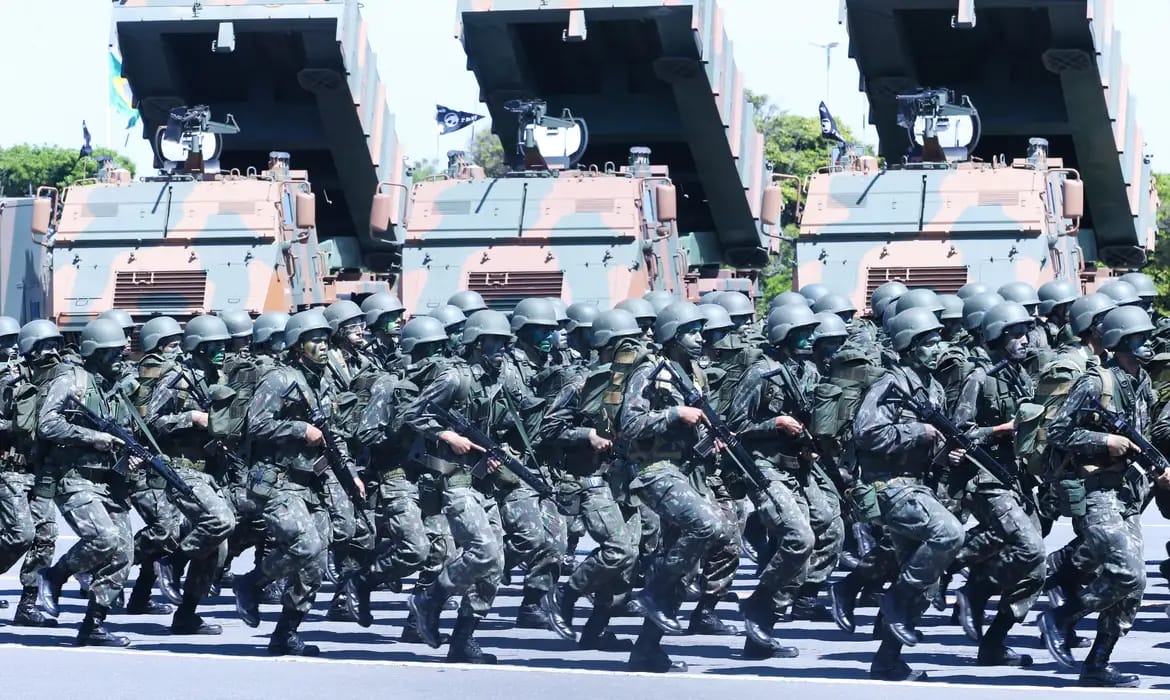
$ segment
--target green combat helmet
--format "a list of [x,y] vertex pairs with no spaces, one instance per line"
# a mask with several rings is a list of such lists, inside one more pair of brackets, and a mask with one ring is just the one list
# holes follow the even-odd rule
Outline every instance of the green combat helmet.
[[972,282],[964,285],[957,290],[957,296],[964,300],[972,296],[990,293],[993,291],[988,285],[978,282]]
[[802,306],[809,308],[809,299],[797,292],[787,291],[779,294],[772,298],[769,303],[769,307],[770,311],[783,306],[792,305]]
[[284,332],[284,339],[286,347],[294,347],[300,340],[303,335],[316,331],[333,331],[323,312],[319,309],[309,309],[292,315],[286,325]]
[[1098,292],[1107,295],[1115,301],[1118,306],[1141,305],[1143,302],[1142,298],[1138,295],[1137,290],[1129,283],[1120,279],[1113,279],[1104,283],[1099,287]]
[[1039,314],[1046,316],[1052,314],[1054,308],[1074,302],[1079,296],[1079,290],[1071,281],[1060,279],[1048,281],[1040,287],[1037,294],[1039,301]]
[[84,358],[91,358],[97,351],[105,349],[123,349],[127,343],[125,334],[119,323],[110,318],[100,318],[90,321],[83,329],[80,336],[79,354]]
[[677,296],[670,292],[665,290],[654,290],[645,294],[642,298],[652,305],[656,313],[660,313],[666,307],[681,300]]
[[1153,301],[1158,295],[1154,281],[1145,273],[1135,271],[1122,275],[1119,279],[1129,284],[1134,287],[1137,294],[1141,297],[1147,308],[1151,305]]
[[982,320],[987,311],[1005,301],[999,294],[992,292],[986,292],[970,296],[964,300],[963,315],[963,326],[969,333],[978,334],[981,330]]
[[1092,293],[1079,298],[1073,302],[1069,310],[1069,324],[1073,334],[1079,337],[1090,331],[1103,317],[1108,312],[1118,307],[1116,303],[1110,296],[1099,293]]
[[529,297],[521,300],[516,306],[512,314],[510,323],[511,331],[515,332],[526,326],[536,326],[557,328],[559,325],[555,306],[547,298],[537,298]]
[[576,302],[567,308],[566,313],[569,319],[566,329],[569,333],[581,328],[591,328],[602,312],[598,308],[595,304],[588,302]]
[[811,283],[801,287],[797,292],[808,299],[810,304],[814,304],[823,297],[831,292],[826,285],[818,283]]
[[938,315],[945,310],[945,306],[937,293],[930,289],[922,288],[918,288],[907,291],[894,302],[895,315],[913,308],[924,308]]
[[183,330],[175,319],[168,316],[153,317],[144,323],[139,332],[139,337],[143,352],[149,354],[159,350],[165,339],[183,336]]
[[340,300],[330,305],[325,309],[324,314],[331,328],[332,332],[337,333],[341,327],[346,325],[352,321],[360,319],[364,322],[365,318],[365,314],[359,305],[350,300]]
[[501,312],[485,309],[476,312],[469,316],[465,325],[461,340],[464,345],[471,345],[483,336],[496,336],[511,339],[513,336],[508,318]]
[[1016,302],[1006,301],[995,306],[985,313],[981,321],[981,327],[984,341],[989,344],[999,340],[1003,335],[1006,329],[1014,325],[1024,325],[1030,328],[1034,323],[1034,319],[1024,306]]
[[910,350],[918,339],[922,336],[942,329],[942,325],[934,313],[927,309],[919,307],[897,314],[892,320],[890,326],[890,334],[892,347],[896,352],[904,353]]
[[417,346],[429,343],[436,343],[448,341],[449,337],[445,326],[442,321],[431,316],[418,316],[413,318],[403,326],[399,344],[402,351],[406,353],[412,353]]
[[822,296],[813,303],[811,310],[815,313],[820,313],[825,312],[835,314],[847,322],[851,320],[856,313],[856,309],[853,303],[845,296],[833,293],[829,293]]
[[623,309],[616,308],[601,312],[593,323],[592,330],[591,346],[595,349],[600,349],[621,338],[642,336],[642,330],[633,314]]
[[478,311],[485,310],[488,308],[482,296],[477,292],[470,290],[462,290],[454,294],[447,300],[447,304],[459,307],[467,317]]
[[231,309],[218,312],[218,317],[222,319],[227,328],[232,339],[238,340],[253,336],[254,332],[254,323],[250,314],[246,311],[242,309]]
[[182,345],[184,352],[192,353],[204,343],[227,342],[231,337],[228,327],[220,317],[209,315],[199,315],[188,321],[184,330]]
[[755,313],[755,306],[746,294],[736,291],[725,291],[715,297],[714,303],[724,308],[737,328],[751,321]]
[[884,283],[875,289],[870,298],[870,307],[875,317],[879,317],[886,304],[897,299],[908,291],[908,287],[900,281],[890,281]]
[[135,326],[134,322],[131,316],[127,311],[120,309],[110,309],[99,314],[97,318],[114,320],[120,326],[128,337]]
[[676,302],[663,309],[656,319],[654,325],[654,338],[660,345],[675,340],[679,329],[684,326],[697,322],[705,324],[706,318],[698,306],[689,302]]
[[1033,313],[1038,307],[1041,301],[1035,288],[1023,281],[1015,281],[1002,285],[996,292],[1007,301],[1016,303],[1021,305]]
[[[44,319],[36,319],[18,328],[17,343],[18,349],[21,355],[28,356],[32,353],[38,343],[45,340],[54,339],[63,343],[64,339],[58,327],[51,321]],[[0,317],[0,331],[4,330],[3,319],[11,317]]]
[[1123,340],[1128,337],[1151,333],[1155,328],[1147,312],[1139,307],[1132,306],[1121,306],[1108,312],[1101,322],[1100,331],[1104,347],[1115,352],[1129,352],[1141,359],[1148,359],[1146,355],[1152,358],[1152,350],[1148,345],[1148,341],[1142,344],[1146,352],[1142,354],[1137,347],[1128,347],[1123,344]]
[[284,348],[284,331],[290,318],[289,314],[281,311],[265,312],[257,317],[253,325],[253,340],[256,345],[267,345],[278,351]]
[[803,305],[793,304],[773,309],[768,315],[766,324],[769,344],[780,345],[784,343],[792,332],[801,329],[814,329],[821,322],[808,307]]

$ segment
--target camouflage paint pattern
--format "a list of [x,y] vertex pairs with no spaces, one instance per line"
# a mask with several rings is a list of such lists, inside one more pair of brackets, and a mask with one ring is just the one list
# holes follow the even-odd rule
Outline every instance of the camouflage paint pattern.
[[[414,185],[407,219],[402,298],[408,307],[425,310],[445,301],[451,289],[471,287],[494,298],[498,308],[508,308],[525,295],[547,295],[608,306],[627,296],[662,288],[695,300],[703,291],[731,288],[754,292],[755,269],[767,263],[770,239],[763,235],[759,218],[763,194],[771,175],[764,158],[763,137],[754,127],[754,108],[746,100],[742,72],[737,69],[719,5],[715,1],[459,0],[456,27],[506,153],[513,151],[515,116],[503,108],[504,101],[520,94],[546,98],[551,116],[566,108],[589,124],[589,144],[578,171],[562,172],[559,177],[443,180]],[[620,25],[653,30],[662,38],[652,66],[645,67],[646,94],[613,93],[601,86],[583,95],[568,76],[538,81],[524,71],[516,58],[536,48],[524,42],[534,29],[568,23],[570,10],[583,10],[596,38],[585,37],[585,44],[607,40],[600,27]],[[679,188],[679,221],[663,228],[655,219],[653,188],[667,177]],[[633,177],[611,163],[625,161],[630,146],[651,147],[652,177]],[[730,281],[723,265],[739,268]],[[546,58],[565,61],[567,54]],[[688,207],[703,210],[689,216]]]
[[[1019,279],[1037,285],[1058,277],[1079,280],[1087,291],[1109,275],[1099,265],[1127,268],[1142,266],[1153,249],[1157,200],[1120,46],[1120,33],[1112,26],[1112,0],[1038,1],[1025,8],[1012,0],[979,0],[975,11],[979,21],[969,29],[951,28],[954,0],[843,0],[840,16],[850,35],[849,55],[856,61],[869,103],[869,121],[880,134],[879,154],[889,163],[901,163],[909,139],[897,120],[897,95],[923,87],[948,87],[971,98],[983,121],[983,136],[974,153],[983,163],[962,162],[944,170],[892,169],[885,172],[822,171],[808,181],[808,201],[797,246],[798,285],[822,281],[863,307],[875,284],[890,277],[948,292],[967,280],[996,285]],[[1085,214],[1075,237],[1059,235],[1071,222],[1060,220],[1060,174],[1051,172],[1063,162],[1084,180]],[[1031,136],[1049,139],[1048,174],[1015,168]],[[864,201],[860,194],[876,180]]]
[[[123,49],[123,70],[142,112],[143,136],[152,139],[173,106],[206,103],[217,121],[234,112],[243,131],[225,136],[222,154],[200,173],[147,177],[133,183],[124,171],[103,172],[58,194],[52,233],[43,241],[52,251],[42,278],[48,290],[47,314],[67,331],[76,330],[103,311],[117,306],[140,321],[159,313],[182,319],[214,309],[242,308],[254,314],[272,310],[290,311],[327,304],[341,297],[387,290],[395,283],[399,264],[392,231],[377,238],[370,235],[369,210],[374,190],[383,182],[402,211],[403,156],[358,2],[225,0],[195,4],[170,0],[131,0],[113,6],[111,39]],[[302,64],[256,67],[257,75],[225,69],[267,40],[304,44]],[[239,53],[175,53],[176,22],[185,34],[214,40],[221,21],[233,22]],[[223,102],[224,96],[248,91],[262,71],[296,71],[275,76],[300,92],[277,102],[273,95],[255,95],[242,102]],[[329,157],[331,165],[316,173],[322,183],[314,190],[304,169],[265,170],[269,151],[288,151],[292,168]],[[295,226],[295,198],[298,191],[315,194],[317,227]],[[216,72],[215,91],[188,77],[191,72]],[[18,273],[5,264],[2,279],[6,280]],[[336,206],[316,194],[328,189]],[[25,223],[13,239],[28,235]]]
[[42,317],[46,304],[43,274],[45,248],[35,244],[29,235],[33,198],[1,198],[0,203],[0,315],[10,316],[24,323]]

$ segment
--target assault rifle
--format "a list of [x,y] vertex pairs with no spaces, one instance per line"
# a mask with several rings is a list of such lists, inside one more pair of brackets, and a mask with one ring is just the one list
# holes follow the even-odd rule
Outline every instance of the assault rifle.
[[552,499],[552,491],[540,475],[533,472],[524,463],[508,452],[497,442],[477,427],[465,416],[440,406],[433,401],[426,401],[426,408],[438,421],[449,429],[467,438],[485,450],[484,455],[472,469],[472,475],[477,478],[483,478],[489,471],[489,462],[495,461],[543,497]]
[[1095,415],[1109,432],[1125,437],[1140,448],[1141,452],[1128,456],[1136,463],[1144,467],[1150,476],[1159,476],[1170,467],[1170,463],[1164,455],[1150,442],[1120,413],[1107,408],[1097,399],[1093,399],[1093,406],[1081,410]]
[[[236,452],[223,440],[219,438],[213,438],[203,445],[205,450],[219,458],[232,467],[243,472],[248,471],[248,465],[242,457]],[[192,397],[205,413],[210,412],[212,403],[210,399],[197,382],[193,381],[180,369],[173,380],[169,383],[169,388],[174,389],[181,381],[187,385]]]
[[966,452],[966,458],[985,469],[1004,486],[1011,487],[1016,481],[1016,477],[981,446],[968,437],[944,412],[932,403],[921,388],[914,391],[908,391],[900,386],[896,380],[890,383],[889,390],[899,395],[901,399],[921,421],[934,427],[946,440],[948,444],[953,444]]
[[126,450],[125,455],[114,465],[113,472],[126,476],[129,470],[128,463],[131,459],[148,466],[161,476],[168,484],[187,497],[193,496],[193,490],[177,472],[161,457],[148,449],[135,439],[131,432],[127,430],[113,420],[96,414],[72,394],[66,394],[66,403],[70,411],[83,416],[99,431],[110,434],[122,442]]
[[[764,491],[769,481],[756,465],[754,459],[743,444],[710,403],[709,399],[696,387],[691,378],[681,371],[668,371],[669,379],[682,396],[685,404],[702,411],[708,425],[708,438],[696,445],[695,450],[701,454],[708,454],[715,447],[709,443],[716,439],[725,445],[727,454],[734,464],[756,491]],[[649,377],[651,382],[666,369],[669,361],[664,359],[659,362]]]
[[[365,500],[354,481],[354,475],[349,471],[346,457],[340,446],[342,440],[333,429],[328,418],[318,402],[311,402],[299,381],[294,381],[282,398],[288,398],[294,390],[298,391],[304,399],[309,410],[307,421],[321,432],[323,437],[323,458],[329,470],[334,474],[342,488],[357,510],[367,519],[367,523],[373,528],[373,523],[369,521]],[[318,473],[324,471],[314,469]]]

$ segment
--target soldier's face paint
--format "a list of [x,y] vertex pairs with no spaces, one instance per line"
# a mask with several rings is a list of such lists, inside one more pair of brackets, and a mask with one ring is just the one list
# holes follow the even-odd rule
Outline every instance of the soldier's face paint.
[[696,322],[682,326],[676,332],[676,338],[679,345],[691,359],[697,359],[702,355],[703,347],[702,324]]
[[17,334],[0,337],[0,358],[11,361],[16,359],[18,355],[18,336]]
[[1138,361],[1144,364],[1153,359],[1154,353],[1148,333],[1129,335],[1122,339],[1121,345],[1123,350],[1128,352],[1134,356]]
[[168,340],[164,340],[159,346],[159,353],[165,360],[174,360],[179,356],[181,349],[181,342],[178,336]]
[[480,345],[480,354],[484,361],[490,368],[498,370],[503,363],[505,352],[507,345],[507,339],[497,336],[492,336],[482,336],[479,341]]
[[298,344],[302,355],[307,361],[317,365],[322,365],[327,361],[329,345],[329,336],[327,331],[321,330],[303,334],[300,338]]
[[829,338],[823,338],[815,341],[813,347],[814,357],[820,362],[829,362],[841,350],[847,338],[842,337],[831,337]]
[[401,317],[402,315],[399,311],[394,313],[386,314],[380,317],[378,321],[378,327],[374,330],[390,335],[395,335],[399,333],[401,328]]
[[216,367],[222,367],[226,357],[226,344],[221,341],[201,343],[199,347],[199,352],[206,357]]
[[720,329],[711,331],[703,333],[705,342],[709,347],[713,346],[723,340],[728,335],[728,331],[725,329]]
[[465,325],[465,322],[460,322],[446,328],[448,335],[448,350],[453,353],[458,354],[462,349],[462,336]]
[[854,311],[844,311],[836,313],[847,325],[851,325],[853,321],[855,313]]
[[344,340],[353,347],[359,349],[365,347],[367,341],[365,335],[366,325],[364,321],[356,320],[342,325],[339,329],[339,333]]
[[1027,335],[1030,329],[1027,324],[1015,324],[1005,328],[1003,332],[1004,338],[1004,349],[1006,357],[1014,362],[1021,362],[1025,359],[1029,347],[1029,343]]
[[30,355],[30,359],[31,363],[37,366],[47,366],[58,362],[63,343],[60,339],[53,338],[40,341],[35,345]]
[[812,336],[816,327],[807,327],[803,328],[796,328],[789,331],[786,341],[793,352],[798,355],[809,355],[812,351]]
[[537,326],[531,326],[527,332],[527,341],[534,347],[545,353],[551,352],[556,342],[555,335],[557,329],[549,327]]
[[1062,304],[1054,306],[1048,316],[1048,320],[1052,323],[1058,326],[1062,326],[1068,323],[1068,313],[1071,306],[1071,301],[1070,303]]
[[931,332],[917,341],[912,350],[910,359],[914,365],[932,371],[937,369],[938,363],[944,348],[941,341],[941,335],[937,332]]
[[118,376],[121,371],[121,364],[120,360],[124,350],[120,347],[118,348],[102,348],[94,351],[88,359],[88,363],[91,368],[108,378],[113,378]]

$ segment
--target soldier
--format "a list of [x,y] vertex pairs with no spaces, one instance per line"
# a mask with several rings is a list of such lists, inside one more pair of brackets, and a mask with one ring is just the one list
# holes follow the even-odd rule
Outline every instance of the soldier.
[[939,317],[943,326],[942,335],[944,343],[951,344],[962,344],[968,341],[969,337],[964,332],[962,324],[964,301],[956,295],[950,294],[938,295],[944,307]]
[[[152,389],[145,416],[147,427],[156,435],[160,447],[191,491],[187,494],[168,487],[167,494],[189,523],[175,551],[156,560],[154,564],[160,588],[177,607],[170,630],[174,634],[218,635],[222,633],[222,626],[205,623],[195,611],[198,604],[209,592],[227,557],[227,540],[235,526],[235,516],[221,489],[227,467],[224,456],[210,451],[208,445],[220,429],[212,412],[226,353],[231,336],[223,320],[215,316],[204,315],[192,318],[185,327],[181,345],[187,357],[161,373]],[[185,586],[180,594],[179,577],[182,562],[189,562]]]
[[[512,338],[509,322],[501,313],[484,309],[469,317],[462,339],[475,363],[474,368],[460,357],[441,357],[431,344],[416,345],[412,353],[412,366],[420,366],[410,378],[421,388],[418,398],[406,409],[405,422],[426,440],[425,467],[441,476],[446,514],[457,553],[444,563],[434,583],[412,595],[408,603],[418,635],[432,648],[440,647],[439,618],[445,601],[452,596],[464,595],[446,658],[451,661],[495,664],[496,656],[484,653],[472,635],[491,607],[504,565],[503,534],[494,500],[473,484],[472,470],[479,461],[484,448],[450,429],[438,420],[430,406],[464,412],[478,423],[490,418],[491,403],[486,392],[499,386],[501,372],[506,371],[507,344]],[[420,381],[424,375],[431,375],[429,381]]]
[[[10,428],[17,454],[26,463],[28,487],[23,491],[32,528],[32,539],[24,552],[17,552],[22,536],[16,535],[22,529],[16,525],[5,526],[5,537],[11,538],[11,545],[6,545],[5,555],[12,558],[12,564],[23,553],[24,559],[20,571],[22,593],[13,620],[13,625],[32,627],[56,627],[57,620],[44,614],[36,607],[38,571],[52,563],[57,534],[56,515],[53,499],[55,488],[54,474],[45,464],[43,450],[36,439],[40,390],[62,367],[63,338],[56,325],[47,320],[34,320],[19,329],[17,347],[24,361],[24,375],[12,385],[10,412],[0,419],[11,421]],[[11,512],[15,521],[21,520],[17,503]]]
[[[34,528],[28,498],[33,476],[27,454],[18,447],[18,437],[14,420],[15,398],[18,387],[25,381],[25,372],[22,366],[18,342],[21,326],[16,319],[0,315],[0,480],[4,487],[0,495],[0,572],[6,572],[31,546],[34,536]],[[0,608],[8,607],[5,600]]]
[[644,338],[648,341],[653,341],[653,328],[657,315],[657,311],[651,303],[642,298],[631,297],[618,303],[615,307],[626,311],[634,315],[643,331]]
[[[98,318],[113,320],[121,327],[127,339],[124,355],[129,355],[131,347],[129,338],[130,339],[135,328],[134,322],[131,316],[127,311],[120,309],[110,309],[99,313]],[[123,370],[129,370],[129,365],[123,365]]]
[[428,314],[439,321],[443,326],[448,337],[448,342],[444,349],[447,354],[456,354],[462,351],[461,336],[466,323],[466,316],[459,307],[452,305],[445,305],[436,308]]
[[1145,302],[1137,292],[1136,288],[1128,282],[1116,277],[1107,281],[1100,286],[1097,291],[1110,297],[1116,302],[1118,306],[1136,306],[1141,307]]
[[[950,470],[949,481],[966,489],[965,504],[987,534],[981,537],[968,530],[967,544],[959,558],[969,566],[970,574],[966,584],[958,593],[961,622],[968,634],[980,640],[978,665],[1030,666],[1033,659],[1006,646],[1006,637],[1013,624],[1022,621],[1041,590],[1044,579],[1045,550],[1030,492],[1025,494],[1019,481],[1004,483],[984,467],[968,460]],[[986,368],[976,368],[964,382],[954,414],[955,423],[976,442],[985,445],[989,454],[1015,477],[1021,456],[1014,453],[1016,418],[1022,404],[1033,399],[1033,382],[1021,366],[1027,358],[1030,332],[1035,319],[1023,305],[1007,301],[987,311],[982,321],[982,334],[993,363],[1008,362],[992,377]],[[989,596],[999,594],[997,615],[986,632],[982,632],[983,613]]]
[[558,444],[564,452],[576,458],[565,459],[563,483],[571,484],[576,490],[584,527],[597,546],[559,587],[560,612],[567,625],[572,626],[575,604],[582,596],[593,596],[593,611],[583,628],[579,642],[580,648],[610,651],[631,651],[633,642],[616,638],[607,628],[614,611],[616,599],[628,597],[638,550],[639,527],[635,508],[624,513],[607,478],[609,474],[625,468],[612,451],[612,412],[606,410],[606,395],[612,375],[612,357],[624,338],[636,338],[642,334],[636,319],[625,310],[613,309],[601,313],[591,322],[592,338],[599,360],[588,375],[575,378],[563,387],[546,414],[539,431],[541,440]]
[[[1078,619],[1098,612],[1097,634],[1082,668],[1078,683],[1092,687],[1137,687],[1141,682],[1137,675],[1120,673],[1109,664],[1115,645],[1131,628],[1146,586],[1140,513],[1150,493],[1150,480],[1143,471],[1132,468],[1133,455],[1140,449],[1124,436],[1108,432],[1097,422],[1100,408],[1120,413],[1136,431],[1145,432],[1150,426],[1153,397],[1148,377],[1140,365],[1154,356],[1148,339],[1155,328],[1146,312],[1135,305],[1109,310],[1101,324],[1103,346],[1114,353],[1108,364],[1086,372],[1076,382],[1049,430],[1051,445],[1059,445],[1064,460],[1060,484],[1067,492],[1084,494],[1079,506],[1079,529],[1084,541],[1075,553],[1078,570],[1096,572],[1089,583],[1078,591],[1069,591],[1065,604],[1042,613],[1037,624],[1050,654],[1064,668],[1076,667],[1067,642]],[[1159,487],[1170,487],[1170,474],[1158,476]]]
[[803,363],[795,357],[796,346],[807,343],[819,322],[809,308],[796,304],[775,308],[768,315],[768,346],[763,357],[750,368],[736,388],[728,408],[728,425],[743,439],[768,483],[750,485],[748,493],[776,546],[761,574],[758,588],[742,605],[747,631],[744,653],[747,658],[796,657],[796,648],[779,646],[771,637],[771,630],[783,610],[793,603],[807,580],[810,561],[816,541],[807,504],[801,494],[802,451],[806,462],[812,445],[800,442],[806,427],[799,417],[806,400],[798,380],[792,373],[802,370]]
[[80,354],[83,359],[83,366],[66,365],[49,380],[39,403],[37,435],[45,450],[45,465],[56,477],[55,503],[79,539],[55,564],[38,572],[38,605],[50,616],[56,618],[61,588],[69,576],[81,572],[92,573],[88,606],[77,637],[77,645],[125,647],[130,643],[128,638],[108,632],[103,624],[127,577],[133,553],[127,481],[114,471],[121,442],[111,434],[96,430],[71,410],[67,397],[72,396],[94,414],[110,418],[128,428],[131,405],[115,388],[123,373],[119,363],[127,342],[120,324],[107,318],[91,321],[81,332]]
[[651,304],[656,314],[671,304],[681,300],[672,292],[665,290],[654,290],[644,294],[642,298]]
[[597,306],[588,302],[578,302],[569,306],[566,312],[570,319],[566,326],[568,346],[577,354],[580,363],[587,366],[592,364],[595,352],[592,342],[592,331],[594,323],[601,313]]
[[811,283],[803,286],[797,291],[808,300],[809,304],[813,305],[826,295],[830,293],[830,289],[826,285],[818,283]]
[[959,522],[935,497],[933,491],[922,482],[930,472],[939,435],[934,427],[921,421],[904,403],[891,397],[891,385],[895,383],[905,391],[917,394],[939,407],[946,397],[933,375],[939,356],[942,325],[930,310],[917,307],[895,317],[891,325],[891,345],[902,361],[869,389],[854,421],[854,434],[862,482],[872,485],[874,493],[857,499],[880,512],[880,516],[893,541],[901,568],[897,579],[881,603],[882,624],[876,625],[881,644],[870,667],[870,678],[885,680],[918,680],[926,674],[912,669],[901,660],[901,646],[918,644],[914,622],[927,605],[928,592],[961,547],[964,532]]
[[1136,292],[1141,299],[1141,307],[1148,312],[1150,312],[1154,301],[1158,296],[1157,288],[1152,278],[1148,275],[1142,272],[1134,271],[1122,275],[1119,279],[1133,286]]
[[[367,487],[377,489],[377,528],[381,535],[370,564],[347,577],[344,584],[351,613],[362,627],[371,626],[370,593],[381,582],[405,578],[420,569],[431,548],[418,502],[418,490],[408,478],[404,456],[409,445],[403,423],[403,408],[420,392],[415,385],[392,373],[382,373],[373,384],[368,401],[362,410],[356,433],[357,440],[369,457],[368,471],[373,475]],[[400,345],[402,352],[425,357],[440,352],[449,340],[449,333],[438,319],[421,316],[409,320],[401,330]]]
[[856,310],[852,302],[846,296],[830,293],[821,296],[812,304],[811,309],[814,313],[831,313],[840,317],[847,325],[852,326]]
[[365,323],[373,338],[366,349],[385,368],[398,364],[397,340],[405,308],[397,296],[388,292],[379,292],[369,296],[361,302],[360,310],[365,314]]
[[996,293],[977,293],[968,296],[964,301],[962,326],[966,335],[966,342],[946,344],[941,348],[937,365],[934,375],[944,389],[948,409],[953,411],[964,380],[976,364],[990,366],[982,339],[981,324],[984,316],[988,310],[1005,300]]
[[695,305],[680,301],[665,308],[655,321],[654,338],[663,348],[665,360],[656,376],[657,363],[645,360],[633,368],[625,382],[618,434],[638,472],[630,486],[640,500],[659,515],[664,525],[675,531],[638,598],[647,616],[629,659],[629,669],[657,672],[685,669],[685,664],[671,661],[659,644],[663,632],[678,634],[683,630],[675,617],[681,601],[681,583],[709,551],[735,550],[736,533],[728,530],[716,506],[696,490],[686,475],[688,463],[701,459],[694,449],[706,435],[702,410],[685,405],[668,373],[685,371],[698,388],[704,386],[704,378],[696,363],[703,351],[701,330],[705,319]]
[[[1048,339],[1048,347],[1054,350],[1064,344],[1077,338],[1068,330],[1069,310],[1073,302],[1080,296],[1078,288],[1073,282],[1058,278],[1041,285],[1038,291],[1039,304],[1038,309],[1039,315],[1044,317],[1043,329]],[[1045,359],[1050,359],[1050,354],[1044,354],[1039,364],[1043,365]]]
[[289,352],[289,364],[270,371],[262,378],[252,398],[247,417],[252,444],[252,496],[263,504],[265,520],[276,544],[257,569],[236,577],[233,582],[237,611],[247,626],[259,626],[258,596],[262,586],[287,576],[282,613],[268,645],[269,654],[317,656],[320,648],[303,643],[297,632],[321,585],[326,550],[332,539],[323,469],[348,470],[356,489],[364,498],[364,486],[354,471],[344,440],[332,441],[333,457],[325,451],[337,390],[327,370],[329,337],[333,330],[322,312],[315,309],[297,313],[288,320],[284,336]]
[[242,309],[232,309],[218,312],[218,316],[224,323],[227,328],[230,337],[225,350],[225,358],[222,370],[224,378],[234,375],[237,370],[236,363],[247,362],[253,340],[254,323],[250,314]]
[[447,301],[447,304],[458,307],[468,317],[477,311],[484,310],[488,308],[481,295],[477,292],[470,290],[462,290],[452,295]]

